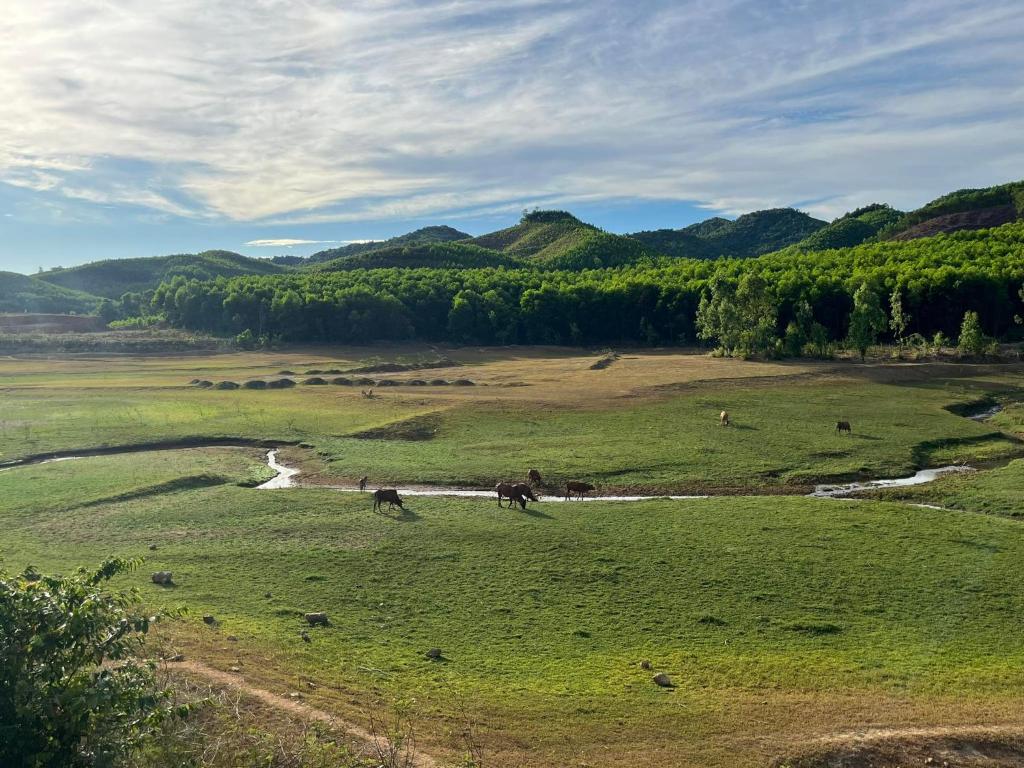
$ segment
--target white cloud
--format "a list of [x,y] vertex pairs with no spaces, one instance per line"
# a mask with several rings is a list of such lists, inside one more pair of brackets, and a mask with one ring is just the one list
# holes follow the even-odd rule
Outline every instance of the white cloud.
[[794,1],[618,0],[271,0],[243,4],[222,0],[185,0],[157,5],[146,0],[37,0],[9,6],[0,34],[0,182],[105,205],[138,205],[170,216],[293,223],[433,216],[458,217],[485,210],[516,210],[535,200],[553,204],[620,198],[687,199],[729,213],[806,201],[811,212],[827,216],[878,199],[909,207],[950,188],[991,183],[1023,175],[1024,87],[1024,8],[1018,0]]

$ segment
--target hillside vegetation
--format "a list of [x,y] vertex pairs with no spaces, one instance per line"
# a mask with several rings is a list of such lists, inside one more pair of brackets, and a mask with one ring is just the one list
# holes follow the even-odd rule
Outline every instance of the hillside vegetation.
[[697,338],[697,316],[701,301],[712,286],[727,292],[745,284],[758,303],[757,316],[771,339],[780,338],[797,319],[799,333],[811,334],[812,323],[821,326],[825,344],[846,337],[855,291],[867,283],[883,303],[897,287],[910,318],[905,333],[957,335],[965,311],[978,312],[986,334],[999,336],[1016,327],[1014,317],[1023,313],[1020,294],[1024,273],[1024,222],[989,230],[967,231],[917,240],[870,243],[852,248],[811,252],[787,251],[752,259],[664,260],[602,270],[472,269],[387,269],[332,272],[298,272],[272,277],[246,277],[216,282],[177,280],[157,290],[152,308],[177,326],[217,333],[264,332],[289,340],[363,342],[381,338],[480,343],[621,343],[664,344],[693,343]]
[[448,226],[443,225],[421,228],[405,234],[381,241],[373,241],[361,243],[352,243],[342,246],[317,252],[309,256],[305,261],[312,264],[330,262],[341,258],[355,256],[369,252],[406,246],[451,242],[470,238],[471,235]]
[[798,242],[826,226],[826,222],[816,219],[790,207],[753,212],[742,216],[733,221],[717,217],[677,230],[666,229],[629,235],[657,253],[668,256],[707,259],[726,257],[750,258],[778,250]]
[[396,268],[450,268],[454,269],[522,266],[522,262],[501,253],[465,242],[434,242],[409,245],[401,245],[371,250],[354,255],[343,256],[317,265],[313,269],[325,271],[337,271],[361,269]]
[[206,251],[198,254],[181,254],[157,257],[103,260],[69,268],[59,268],[37,275],[38,280],[57,286],[112,299],[120,298],[124,293],[140,293],[154,289],[161,283],[180,276],[190,279],[209,280],[219,277],[235,277],[245,275],[271,275],[283,273],[284,268],[269,261],[251,258],[229,251]]
[[880,231],[897,223],[905,214],[885,204],[874,204],[854,210],[835,220],[798,243],[796,247],[803,250],[813,251],[856,246],[874,238]]
[[[881,231],[878,235],[883,239],[906,239],[968,229],[978,229],[998,226],[1024,217],[1024,181],[1020,181],[986,188],[959,190],[940,197],[907,214]],[[931,221],[933,226],[926,226]]]
[[634,263],[652,255],[642,244],[629,238],[604,232],[564,211],[535,211],[524,215],[519,223],[512,227],[472,239],[473,244],[500,252],[523,261],[550,269],[584,269],[608,267]]
[[0,313],[69,313],[86,314],[92,312],[100,301],[99,297],[77,290],[73,290],[32,277],[16,273],[0,271]]

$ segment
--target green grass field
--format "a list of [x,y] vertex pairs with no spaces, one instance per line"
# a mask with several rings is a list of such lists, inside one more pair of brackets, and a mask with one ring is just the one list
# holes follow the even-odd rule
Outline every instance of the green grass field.
[[[65,570],[112,554],[148,557],[145,569],[131,576],[152,606],[187,606],[190,616],[171,627],[171,636],[190,653],[221,657],[227,634],[240,638],[227,654],[249,674],[315,680],[327,705],[350,708],[344,697],[415,698],[431,742],[443,749],[443,723],[459,699],[483,714],[487,744],[503,754],[525,739],[532,751],[557,753],[568,728],[589,746],[625,749],[638,729],[650,743],[693,737],[721,725],[721,710],[733,697],[826,696],[845,689],[873,699],[959,696],[968,705],[1014,698],[1024,682],[1024,640],[1015,629],[1024,602],[1023,541],[1015,521],[890,504],[770,497],[589,505],[535,504],[528,513],[501,511],[488,500],[415,499],[404,515],[373,515],[366,496],[318,490],[255,491],[237,486],[262,472],[259,453],[221,449],[93,458],[0,472],[4,567]],[[334,626],[315,631],[310,645],[300,642],[301,613],[328,610]],[[645,658],[673,677],[677,690],[660,691],[638,665]],[[149,570],[172,569],[178,586],[168,590],[146,583]],[[426,649],[441,647],[448,661],[439,664],[422,658]],[[711,746],[700,751],[707,764],[724,764]],[[207,612],[222,623],[213,631],[198,620]]]
[[[184,606],[188,614],[163,625],[153,650],[239,672],[248,682],[282,694],[298,690],[314,705],[365,725],[368,711],[409,707],[424,750],[456,766],[468,712],[490,766],[757,766],[823,735],[873,726],[1020,723],[1024,655],[1019,619],[1024,607],[1022,461],[900,492],[907,499],[849,501],[765,495],[628,503],[534,503],[526,512],[502,510],[490,499],[411,498],[404,513],[373,514],[369,497],[315,486],[264,492],[250,487],[270,476],[259,449],[193,448],[90,458],[0,470],[0,568],[64,571],[113,555],[147,558],[144,567],[126,578],[153,608]],[[478,387],[388,391],[370,402],[341,387],[303,387],[281,392],[207,392],[177,383],[200,367],[235,379],[298,362],[254,357],[152,360],[135,372],[93,361],[64,360],[54,369],[29,361],[1,361],[4,459],[37,452],[201,436],[241,436],[309,442],[285,453],[302,463],[308,483],[371,474],[375,481],[481,483],[534,465],[556,481],[576,474],[597,480],[602,488],[764,490],[839,475],[901,475],[923,465],[1019,455],[1021,371],[1014,367],[959,370],[793,369],[695,358],[638,355],[597,373],[572,353],[510,357],[479,350],[458,369]],[[975,423],[947,409],[994,397],[1010,406],[990,422]],[[301,638],[303,612],[327,610],[333,624]],[[175,588],[149,584],[151,570],[172,570]],[[677,687],[668,691],[652,684],[653,672],[669,673]],[[853,437],[833,433],[836,418],[854,421]],[[731,411],[734,427],[717,426],[720,409]],[[444,651],[440,663],[423,657],[434,646]],[[911,505],[920,501],[956,509],[934,510]]]

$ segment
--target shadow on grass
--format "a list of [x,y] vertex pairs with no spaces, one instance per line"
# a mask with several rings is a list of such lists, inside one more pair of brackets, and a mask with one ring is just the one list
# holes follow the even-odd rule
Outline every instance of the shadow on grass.
[[410,509],[406,508],[400,508],[396,514],[392,509],[385,513],[384,510],[373,512],[382,517],[393,520],[397,522],[415,522],[421,519],[420,516]]
[[522,510],[525,515],[536,518],[549,519],[554,519],[551,515],[546,514],[546,513],[535,508],[528,507]]

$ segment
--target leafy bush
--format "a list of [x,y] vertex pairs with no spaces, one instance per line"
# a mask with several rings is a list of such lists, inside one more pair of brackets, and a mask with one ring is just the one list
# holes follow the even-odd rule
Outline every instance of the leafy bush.
[[46,577],[29,570],[14,578],[0,573],[0,764],[6,768],[70,768],[111,765],[137,747],[172,711],[168,692],[157,687],[152,666],[138,662],[135,658],[154,619],[138,612],[138,594],[131,592],[107,593],[101,586],[113,577],[136,566],[135,562],[110,558],[94,571],[80,570],[70,577]]

